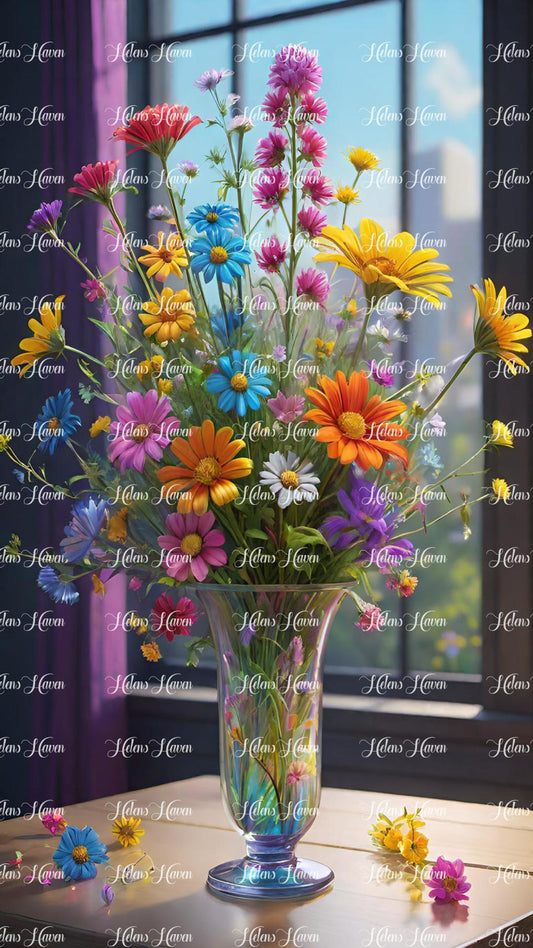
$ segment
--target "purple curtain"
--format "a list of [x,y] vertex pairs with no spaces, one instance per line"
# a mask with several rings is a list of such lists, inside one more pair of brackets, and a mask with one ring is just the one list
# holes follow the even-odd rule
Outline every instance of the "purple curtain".
[[[121,757],[108,757],[109,743],[127,732],[125,697],[121,692],[110,696],[110,679],[126,672],[126,634],[106,631],[106,614],[124,609],[125,587],[120,577],[108,584],[105,599],[94,596],[90,580],[80,584],[80,601],[72,607],[56,607],[56,614],[66,619],[63,627],[41,635],[38,641],[37,666],[40,673],[50,672],[65,683],[65,691],[36,699],[34,728],[37,735],[50,735],[65,746],[66,753],[35,762],[32,778],[36,799],[52,799],[57,806],[123,791],[127,786],[126,761]],[[65,57],[43,66],[42,102],[64,112],[66,121],[43,127],[42,166],[64,176],[66,189],[82,165],[113,157],[125,161],[123,146],[109,141],[113,128],[108,121],[116,107],[127,102],[127,67],[121,59],[111,62],[110,47],[126,40],[126,0],[94,0],[85,4],[74,0],[42,0],[42,38],[65,50]],[[64,322],[69,343],[92,353],[100,340],[95,327],[86,319],[94,305],[86,301],[80,288],[83,272],[60,251],[43,254],[42,293],[65,294]],[[110,256],[99,226],[104,218],[99,209],[87,201],[73,212],[67,225],[66,239],[82,243],[83,255],[105,272],[117,264],[116,255]],[[75,362],[68,362],[61,384],[70,386],[86,430],[102,404],[94,401],[84,412],[77,396],[81,374]],[[63,520],[50,506],[42,508],[41,547],[57,547],[63,531]],[[44,195],[45,201],[61,196],[51,190]],[[40,609],[50,609],[50,600],[41,600]]]

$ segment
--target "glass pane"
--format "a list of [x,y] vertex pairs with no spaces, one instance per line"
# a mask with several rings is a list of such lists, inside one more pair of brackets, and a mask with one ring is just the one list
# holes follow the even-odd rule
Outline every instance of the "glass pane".
[[150,36],[159,38],[169,35],[174,35],[198,29],[221,25],[229,22],[231,14],[231,0],[201,0],[201,2],[192,2],[192,0],[149,0],[149,14]]
[[[293,10],[299,10],[303,8],[310,8],[324,2],[324,0],[245,0],[245,13],[247,17],[262,16],[280,12],[289,12]],[[306,38],[299,36],[297,40],[291,40],[308,46]]]

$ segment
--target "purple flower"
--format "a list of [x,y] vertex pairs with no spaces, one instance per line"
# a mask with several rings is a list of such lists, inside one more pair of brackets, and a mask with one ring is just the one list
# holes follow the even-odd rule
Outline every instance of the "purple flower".
[[467,893],[471,887],[464,874],[464,863],[459,858],[452,862],[440,856],[432,869],[430,879],[423,882],[430,888],[429,896],[439,903],[448,903],[452,901],[460,902],[469,900]]
[[302,638],[298,635],[293,638],[290,643],[286,652],[281,655],[278,661],[281,675],[284,675],[288,673],[292,666],[301,666],[304,659],[304,650]]
[[194,85],[203,93],[207,91],[212,91],[222,80],[234,74],[231,70],[218,70],[212,69],[204,72],[202,74],[199,78],[194,81]]
[[272,357],[276,362],[281,363],[286,360],[286,347],[282,345],[275,345],[272,351]]
[[303,396],[291,395],[287,397],[279,390],[277,395],[273,398],[267,400],[267,404],[277,419],[287,424],[296,420],[302,415],[305,409],[305,399]]
[[370,360],[368,364],[370,371],[371,378],[379,384],[385,387],[389,387],[393,386],[395,381],[393,373],[388,366],[374,360]]
[[253,622],[252,622],[244,626],[239,635],[241,643],[245,646],[248,646],[253,638],[256,634],[257,630]]
[[31,232],[46,232],[55,230],[57,221],[61,214],[62,204],[62,200],[56,200],[50,203],[42,202],[40,208],[36,209],[33,213],[27,228]]
[[105,904],[108,906],[111,904],[115,896],[112,886],[106,883],[101,890],[101,896]]
[[276,55],[275,60],[270,69],[268,84],[286,95],[295,94],[300,96],[310,92],[315,92],[320,86],[322,79],[322,70],[318,63],[317,57],[304,46],[291,44],[285,47]]
[[171,212],[166,205],[154,205],[149,208],[147,215],[149,219],[154,220],[168,220],[171,214]]
[[439,413],[435,413],[432,417],[428,422],[428,426],[433,434],[439,436],[445,433],[446,426],[446,422],[442,418]]
[[351,468],[349,476],[348,491],[342,490],[338,491],[338,501],[348,516],[333,515],[327,518],[321,529],[328,542],[333,549],[343,550],[357,543],[361,543],[361,549],[356,561],[371,560],[376,553],[377,564],[392,560],[401,560],[412,553],[414,549],[410,541],[405,538],[394,542],[393,535],[398,519],[398,512],[394,507],[386,513],[387,501],[380,493],[374,484],[356,476]]
[[119,406],[116,413],[118,420],[111,423],[110,429],[113,439],[107,449],[112,462],[117,464],[122,474],[131,467],[142,473],[147,455],[158,462],[161,458],[163,450],[178,433],[179,421],[173,416],[169,416],[172,409],[170,399],[166,396],[159,397],[153,388],[144,395],[137,392],[129,392],[126,397],[128,406]]
[[192,161],[185,160],[178,165],[178,169],[182,174],[191,179],[197,176],[200,170],[198,165]]

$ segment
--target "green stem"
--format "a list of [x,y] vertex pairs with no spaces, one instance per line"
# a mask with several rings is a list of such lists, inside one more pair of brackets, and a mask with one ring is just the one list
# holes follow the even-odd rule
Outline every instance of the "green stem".
[[82,356],[95,363],[99,365],[107,371],[108,371],[108,367],[99,359],[74,347],[67,345],[64,346],[64,351],[69,351],[75,354]]
[[116,210],[112,197],[107,206],[117,226],[122,237],[124,248],[129,258],[142,281],[151,299],[155,301],[156,296],[132,248],[126,233],[124,225]]
[[477,353],[477,349],[474,347],[467,355],[448,383],[444,387],[426,410],[424,414],[429,415],[444,397],[447,392],[451,387],[464,369],[469,363],[473,357]]

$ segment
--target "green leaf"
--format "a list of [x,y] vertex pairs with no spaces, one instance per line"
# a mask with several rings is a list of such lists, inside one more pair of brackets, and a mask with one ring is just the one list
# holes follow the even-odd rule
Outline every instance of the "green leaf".
[[268,542],[269,538],[266,533],[259,529],[251,528],[253,529],[246,529],[247,536],[258,539],[267,540]]

